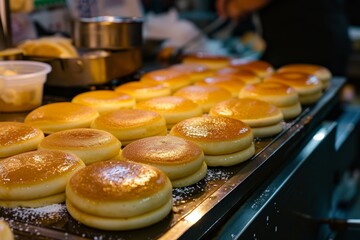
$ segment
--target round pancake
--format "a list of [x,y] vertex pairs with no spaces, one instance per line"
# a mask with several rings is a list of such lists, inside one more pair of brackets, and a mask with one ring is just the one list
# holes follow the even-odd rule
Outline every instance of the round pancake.
[[141,216],[162,207],[172,200],[172,186],[170,180],[163,172],[156,168],[149,165],[134,162],[110,160],[92,164],[74,174],[66,186],[66,196],[68,201],[78,210],[88,214],[106,218],[129,218]]
[[52,205],[52,204],[56,204],[65,202],[65,194],[63,191],[62,193],[56,194],[49,196],[40,198],[24,200],[10,200],[8,201],[0,199],[0,206],[10,208],[24,207],[35,208]]
[[92,107],[96,109],[100,114],[111,111],[121,109],[129,109],[134,108],[135,104],[135,98],[127,94],[117,92],[109,90],[97,90],[95,91],[91,91],[82,93],[75,96],[72,100],[73,103],[77,103]]
[[17,122],[0,122],[0,158],[4,158],[21,153],[37,149],[38,144],[42,141],[44,137],[44,133],[38,128],[23,123]]
[[194,184],[204,179],[207,173],[207,166],[205,162],[203,162],[203,163],[199,169],[194,173],[190,175],[183,178],[172,180],[172,184],[174,188],[177,188],[189,186]]
[[15,201],[30,200],[52,196],[64,192],[66,183],[74,173],[85,166],[85,165],[76,155],[56,150],[38,150],[20,154],[4,159],[0,161],[0,175],[4,177],[0,179],[0,199],[6,201]]
[[286,84],[294,88],[298,93],[301,104],[309,104],[309,102],[303,102],[302,99],[303,96],[307,96],[312,95],[319,96],[318,98],[314,98],[312,102],[311,103],[315,102],[321,97],[322,93],[322,86],[321,82],[316,76],[304,73],[298,72],[285,72],[281,73],[275,73],[269,77],[263,80],[266,82],[277,82],[281,83]]
[[163,116],[156,112],[152,111],[137,109],[124,109],[122,110],[118,110],[104,114],[95,119],[91,125],[91,129],[92,128],[103,130],[111,133],[121,141],[123,145],[125,145],[124,141],[133,140],[156,135],[162,133],[167,130],[166,122]]
[[222,116],[237,119],[242,121],[250,126],[251,128],[256,127],[262,127],[277,124],[283,120],[283,116],[281,111],[275,106],[262,100],[246,98],[241,99],[232,99],[221,102],[217,104],[210,110],[209,114],[212,116]]
[[216,75],[218,76],[209,77],[195,83],[195,85],[205,86],[208,85],[216,86],[224,89],[228,91],[232,94],[233,97],[238,97],[240,90],[245,86],[245,82],[230,75]]
[[8,224],[8,223],[3,220],[0,219],[0,239],[3,240],[13,240],[14,238],[13,234]]
[[206,66],[211,69],[215,70],[226,67],[230,64],[230,60],[227,56],[217,55],[199,52],[199,53],[188,54],[183,57],[182,59],[182,63],[189,64],[189,63],[194,64],[201,64]]
[[136,99],[137,102],[149,99],[156,97],[169,96],[171,93],[171,88],[167,86],[162,85],[164,84],[156,83],[145,82],[133,81],[135,82],[131,82],[125,83],[115,88],[114,91],[121,93],[125,93],[132,96]]
[[270,63],[263,61],[258,60],[256,61],[244,61],[240,59],[236,59],[231,62],[230,66],[234,68],[245,70],[249,70],[253,72],[259,76],[262,79],[274,73],[274,69]]
[[206,66],[201,64],[191,63],[180,63],[178,64],[173,65],[169,68],[179,71],[188,73],[191,76],[192,82],[196,82],[208,77],[212,76],[214,73],[215,72]]
[[173,125],[185,119],[202,115],[202,108],[196,103],[188,99],[182,97],[172,96],[167,96],[165,97],[159,97],[140,102],[136,106],[137,109],[149,110],[152,111],[157,112],[162,115],[165,119],[168,127]]
[[121,155],[121,160],[133,161],[151,165],[160,169],[168,176],[171,181],[191,175],[198,171],[201,167],[204,161],[204,154],[202,148],[193,142],[176,136],[155,136],[138,140],[131,143],[124,148]]
[[195,85],[191,86],[188,86],[180,89],[173,94],[175,96],[182,97],[188,99],[201,106],[203,113],[205,113],[209,112],[210,108],[220,101],[226,100],[232,98],[232,94],[228,91],[222,88],[215,86],[204,86]]
[[282,107],[278,107],[280,111],[281,111],[283,115],[285,120],[291,119],[297,117],[302,111],[302,107],[300,103],[301,102],[299,102],[295,104],[290,106]]
[[261,78],[256,74],[252,71],[243,69],[240,69],[228,67],[227,68],[223,68],[217,71],[215,75],[213,76],[219,76],[217,75],[224,76],[229,76],[233,78],[235,78],[244,82],[248,84],[261,82]]
[[332,76],[331,72],[325,67],[319,65],[311,64],[287,64],[289,65],[285,65],[278,69],[278,72],[301,72],[309,74],[314,75],[322,82],[323,89],[327,89],[329,87]]
[[172,92],[173,92],[185,86],[187,86],[191,84],[192,83],[192,79],[189,73],[177,71],[176,69],[166,68],[167,69],[154,70],[150,72],[144,74],[140,79],[141,82],[153,83],[162,84],[170,88]]
[[263,82],[255,84],[247,84],[239,93],[238,98],[252,98],[262,100],[271,103],[277,107],[281,107],[290,106],[299,103],[299,99],[298,94],[294,88],[288,85],[282,83],[274,82]]
[[68,211],[73,218],[86,225],[95,228],[103,230],[119,231],[124,230],[130,230],[142,228],[149,226],[164,219],[171,211],[172,207],[173,207],[171,198],[167,203],[157,209],[138,216],[126,218],[110,218],[93,215],[84,212],[78,209],[68,200],[66,202],[66,206]]
[[117,156],[120,152],[121,148],[121,142],[114,136],[110,133],[102,130],[94,129],[80,128],[78,129],[74,129],[66,130],[54,133],[46,137],[39,145],[38,149],[56,150],[60,150],[72,153],[78,156],[85,164],[89,164],[94,162],[107,160]]
[[36,127],[40,128],[45,134],[50,134],[58,131],[75,128],[84,128],[89,127],[92,121],[100,115],[97,110],[93,108],[80,104],[68,102],[60,102],[58,103],[52,103],[41,106],[35,109],[28,114],[25,119],[24,122]]
[[272,125],[259,127],[252,127],[252,132],[253,130],[254,137],[269,137],[274,136],[281,132],[283,129],[283,124],[280,122]]
[[207,165],[213,167],[222,166],[226,167],[227,166],[232,166],[240,163],[250,159],[255,153],[255,147],[253,143],[247,148],[242,150],[238,152],[228,154],[216,155],[205,155],[205,161]]
[[253,136],[251,128],[246,124],[241,121],[235,119],[219,116],[202,116],[188,119],[180,122],[173,127],[170,132],[170,135],[181,137],[194,142],[200,145],[206,155],[216,155],[233,153],[244,149],[251,145],[253,140]]

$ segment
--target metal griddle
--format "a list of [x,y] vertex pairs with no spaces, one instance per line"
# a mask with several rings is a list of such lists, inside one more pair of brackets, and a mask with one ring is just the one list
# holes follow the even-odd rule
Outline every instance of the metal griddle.
[[[292,121],[285,123],[285,129],[274,138],[255,139],[256,153],[250,160],[236,166],[228,167],[209,168],[206,178],[193,186],[173,190],[174,204],[174,211],[159,223],[146,228],[130,231],[102,231],[87,227],[77,222],[65,211],[59,218],[51,219],[30,219],[24,220],[18,217],[19,209],[15,210],[0,208],[0,217],[4,217],[12,227],[17,240],[34,239],[34,240],[55,239],[130,239],[202,239],[209,238],[209,234],[228,218],[256,189],[278,167],[288,159],[294,156],[300,142],[304,142],[311,131],[315,129],[339,104],[339,93],[346,80],[341,78],[333,78],[330,87],[315,105],[304,108],[302,114]],[[6,116],[0,113],[0,121],[13,119],[20,120],[20,116],[15,114]]]

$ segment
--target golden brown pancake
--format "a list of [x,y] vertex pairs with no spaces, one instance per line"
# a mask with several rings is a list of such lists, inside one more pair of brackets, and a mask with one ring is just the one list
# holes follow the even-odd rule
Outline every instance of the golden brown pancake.
[[214,73],[214,71],[208,67],[202,64],[190,63],[181,63],[173,65],[169,68],[182,72],[185,72],[189,74],[191,76],[192,82],[196,82],[208,77],[212,76]]
[[[0,161],[0,175],[4,177],[0,179],[0,204],[5,203],[5,206],[12,202],[18,202],[23,204],[17,206],[22,206],[27,207],[27,201],[33,204],[34,202],[38,201],[42,202],[45,198],[45,203],[50,204],[56,203],[63,198],[55,197],[64,193],[66,183],[74,173],[86,165],[76,155],[56,150],[38,150],[20,154],[4,159]],[[50,198],[55,199],[55,202],[46,201]],[[10,207],[15,207],[14,205]]]
[[321,98],[322,94],[322,84],[320,80],[316,76],[304,73],[298,72],[284,72],[282,73],[275,73],[268,77],[263,80],[266,82],[277,82],[281,83],[286,84],[292,87],[297,91],[299,95],[300,103],[305,105],[314,103]]
[[7,222],[6,222],[2,220],[0,220],[0,239],[3,240],[13,240],[14,238],[13,234]]
[[35,109],[28,114],[25,119],[24,122],[36,127],[40,128],[45,134],[50,134],[59,131],[63,130],[76,128],[89,127],[91,123],[99,114],[97,110],[93,108],[80,104],[68,102],[60,102],[58,103],[52,103],[44,105]]
[[330,85],[330,81],[332,77],[330,70],[322,66],[313,64],[288,64],[278,69],[278,72],[282,73],[283,72],[301,72],[309,74],[314,75],[322,82],[322,85],[323,89],[327,89]]
[[98,110],[100,114],[111,111],[121,109],[129,109],[134,108],[135,104],[135,98],[127,94],[113,91],[109,90],[96,90],[82,93],[75,96],[72,100],[73,103],[77,103],[92,107]]
[[258,60],[256,61],[245,61],[236,59],[232,61],[230,65],[231,67],[243,70],[249,70],[254,72],[255,73],[262,79],[274,73],[274,69],[272,65],[270,63],[263,61]]
[[210,85],[219,87],[224,89],[228,91],[232,94],[233,97],[238,97],[240,90],[245,86],[245,82],[241,80],[231,76],[227,75],[219,75],[217,76],[209,77],[195,83],[195,85],[199,85],[203,86]]
[[189,74],[189,73],[176,70],[177,69],[165,68],[167,69],[154,70],[144,74],[140,79],[141,82],[152,83],[162,84],[170,88],[172,92],[173,92],[185,86],[187,86],[191,84],[193,80]]
[[[202,174],[195,174],[203,168],[204,162],[204,154],[202,148],[193,142],[176,136],[155,136],[141,139],[133,142],[126,146],[123,150],[120,158],[123,160],[138,162],[151,165],[160,169],[168,176],[171,181],[176,183],[173,187],[179,187],[188,186],[181,184],[183,180],[187,178],[186,184],[191,185],[201,180],[206,174],[206,163],[205,166],[205,171],[201,171]],[[190,176],[195,176],[195,178],[187,179]]]
[[77,172],[68,182],[66,189],[67,204],[67,208],[70,214],[77,220],[86,225],[96,228],[107,230],[125,230],[141,228],[154,224],[167,216],[171,210],[172,206],[172,187],[169,178],[160,170],[152,166],[133,162],[123,161],[104,161],[92,164]]
[[78,156],[85,164],[89,164],[94,162],[108,160],[115,157],[120,153],[121,149],[121,142],[114,136],[110,133],[102,130],[94,129],[83,128],[74,129],[66,130],[54,133],[46,137],[39,145],[38,149],[56,150],[60,150],[72,153]]
[[196,103],[188,99],[180,97],[174,96],[167,96],[165,97],[159,97],[140,102],[136,106],[136,108],[146,110],[154,111],[159,113],[165,118],[168,128],[171,128],[175,124],[185,119],[202,115],[202,108]]
[[252,98],[262,100],[270,103],[274,105],[279,108],[282,112],[285,119],[289,119],[293,118],[297,116],[301,113],[301,107],[298,94],[294,88],[288,85],[282,83],[276,82],[263,82],[255,84],[248,84],[241,90],[239,94],[239,98]]
[[234,78],[242,81],[248,84],[249,83],[256,83],[261,82],[261,78],[255,73],[253,71],[242,69],[240,69],[228,67],[227,68],[223,68],[218,70],[214,76],[219,76],[217,75],[224,76],[229,76],[232,78]]
[[149,99],[156,97],[169,96],[171,93],[171,88],[160,83],[153,83],[147,82],[133,81],[135,82],[130,82],[120,85],[114,89],[116,92],[125,93],[132,96],[136,99],[137,102]]
[[120,140],[123,145],[126,145],[130,141],[136,140],[142,138],[161,134],[166,133],[167,128],[165,119],[159,113],[152,111],[137,109],[124,109],[122,110],[118,110],[104,114],[95,119],[91,125],[91,128],[100,129],[111,133]]
[[230,64],[230,58],[226,56],[210,54],[208,53],[199,52],[199,53],[188,54],[183,57],[182,62],[182,63],[189,64],[200,64],[204,65],[213,70],[215,70],[226,67]]
[[[283,120],[283,115],[281,111],[275,106],[262,100],[246,98],[242,99],[232,99],[221,102],[217,104],[210,110],[209,114],[212,116],[222,116],[237,119],[242,121],[249,125],[252,129],[255,137],[263,137],[268,136],[268,131],[264,132],[264,136],[261,131],[255,131],[255,128],[260,128],[273,126],[278,126]],[[282,131],[277,127],[279,131],[275,133]]]
[[213,105],[221,101],[226,100],[232,98],[232,94],[228,91],[222,88],[215,86],[204,86],[195,85],[191,86],[188,86],[180,89],[173,94],[175,96],[182,97],[190,100],[196,103],[202,107],[203,113],[207,113]]
[[40,129],[27,124],[22,123],[18,122],[0,122],[0,159],[4,158],[21,153],[37,149],[37,147],[40,142],[44,137],[44,133]]

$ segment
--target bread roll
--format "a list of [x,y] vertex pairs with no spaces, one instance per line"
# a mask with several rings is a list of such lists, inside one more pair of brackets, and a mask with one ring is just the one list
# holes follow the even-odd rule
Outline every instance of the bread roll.
[[133,162],[121,161],[105,161],[92,164],[79,171],[71,178],[66,187],[66,205],[70,215],[80,222],[88,226],[105,230],[127,230],[145,227],[153,224],[163,219],[170,213],[172,206],[172,186],[170,181],[166,175],[157,168],[147,165]]
[[202,148],[196,144],[192,142],[182,138],[174,136],[156,136],[142,139],[132,142],[123,149],[120,159],[123,160],[138,162],[151,165],[160,169],[167,175],[172,182],[174,187],[182,187],[194,184],[205,177],[207,168],[204,162],[204,154]]
[[159,113],[165,118],[168,129],[169,129],[175,124],[185,119],[202,115],[202,108],[196,103],[192,101],[185,98],[173,96],[168,96],[166,97],[159,97],[143,101],[137,104],[136,108],[140,109],[153,111]]
[[118,156],[121,150],[121,142],[114,136],[110,133],[102,130],[94,129],[80,128],[78,129],[74,129],[66,130],[54,133],[48,136],[40,143],[38,148],[42,150],[46,149],[49,150],[59,150],[68,152],[72,153],[76,155],[86,164],[95,163],[93,162],[108,160]]
[[38,150],[20,154],[4,159],[0,161],[0,175],[7,177],[0,179],[0,206],[9,207],[37,207],[62,202],[64,199],[65,186],[67,182],[74,173],[86,165],[76,155],[56,150]]
[[0,159],[15,155],[21,153],[37,149],[38,144],[43,140],[44,136],[43,132],[38,128],[23,123],[17,122],[0,122]]
[[75,96],[72,100],[73,103],[81,104],[95,108],[100,114],[120,109],[129,109],[134,108],[135,104],[135,98],[127,94],[113,91],[109,90],[96,90],[82,93]]
[[194,85],[192,86],[188,86],[180,89],[173,94],[175,96],[182,97],[188,99],[201,106],[203,113],[208,113],[211,107],[218,102],[232,98],[232,94],[228,91],[222,88],[215,86],[204,86]]
[[76,128],[84,128],[89,127],[91,123],[99,114],[97,110],[93,108],[80,104],[68,102],[60,102],[58,103],[52,103],[44,105],[35,109],[28,114],[25,119],[24,122],[36,127],[40,128],[45,134],[50,134],[58,131]]

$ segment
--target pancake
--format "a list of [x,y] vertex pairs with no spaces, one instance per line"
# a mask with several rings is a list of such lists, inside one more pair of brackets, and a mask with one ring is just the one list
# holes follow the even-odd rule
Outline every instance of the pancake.
[[176,69],[167,68],[165,69],[154,70],[144,74],[140,79],[141,82],[151,83],[162,84],[165,86],[170,88],[172,92],[173,92],[185,86],[192,84],[192,79],[189,73],[176,70]]
[[332,77],[330,70],[325,67],[319,65],[311,64],[288,64],[278,69],[278,72],[282,73],[283,72],[300,72],[309,74],[314,75],[321,81],[323,89],[328,89],[330,85],[330,81]]
[[96,90],[82,93],[75,96],[72,100],[73,103],[81,104],[95,108],[100,114],[111,111],[121,109],[129,109],[134,108],[135,104],[135,98],[127,94],[113,91],[109,90]]
[[27,115],[24,122],[36,127],[40,128],[45,134],[50,134],[59,131],[76,128],[84,128],[89,127],[91,123],[99,114],[97,110],[93,108],[80,104],[68,102],[60,102],[58,103],[52,103],[41,106],[35,109],[28,114]]
[[[202,148],[196,144],[188,140],[174,136],[155,136],[141,139],[133,142],[126,146],[123,150],[120,159],[123,160],[138,162],[151,165],[163,171],[168,176],[171,181],[177,183],[172,187],[180,187],[191,185],[201,180],[206,174],[206,163],[204,167],[204,154]],[[186,185],[181,183],[186,179]]]
[[27,206],[26,202],[33,203],[39,201],[48,204],[50,199],[57,199],[57,202],[50,201],[51,204],[62,202],[61,194],[64,194],[66,183],[74,173],[86,165],[75,155],[61,151],[51,150],[38,150],[20,154],[4,159],[0,161],[0,174],[7,177],[0,180],[0,205],[3,204],[6,206],[16,207],[16,205],[10,203],[18,202],[19,203],[24,203],[20,206]]
[[216,86],[224,89],[228,91],[232,94],[233,97],[238,97],[240,90],[245,86],[245,82],[241,80],[231,76],[227,75],[219,75],[217,76],[209,77],[202,80],[194,84],[197,85],[204,86],[209,85]]
[[230,64],[230,58],[225,56],[220,55],[216,55],[207,53],[200,52],[198,53],[188,54],[183,57],[182,59],[182,63],[189,64],[200,64],[204,65],[213,70],[215,70],[226,67]]
[[58,193],[60,194],[56,194],[46,197],[28,200],[10,200],[8,201],[0,199],[0,206],[10,208],[24,207],[31,208],[35,208],[52,205],[52,204],[56,204],[65,202],[65,193]]
[[125,83],[113,89],[117,92],[121,93],[125,93],[132,96],[136,99],[137,102],[149,99],[156,97],[169,96],[171,93],[171,88],[160,83],[155,83],[145,82],[133,81],[135,82],[131,82]]
[[219,116],[204,116],[187,119],[177,124],[170,130],[170,135],[181,137],[191,141],[193,141],[201,146],[205,155],[217,155],[233,153],[246,148],[251,145],[253,138],[251,128],[246,124],[238,120]]
[[188,99],[202,107],[203,113],[208,113],[211,107],[218,102],[232,98],[232,94],[228,91],[222,88],[215,86],[204,86],[195,85],[191,86],[188,86],[180,89],[173,94],[175,96],[182,97]]
[[13,240],[14,238],[13,234],[8,224],[8,223],[3,220],[0,219],[0,239],[3,240]]
[[164,218],[170,213],[172,206],[172,186],[168,177],[160,170],[152,166],[133,162],[123,161],[104,161],[92,164],[74,174],[66,186],[66,203],[68,211],[72,217],[84,224],[96,228],[106,230],[127,230],[145,227],[153,224]]
[[[217,104],[210,110],[209,114],[212,116],[222,116],[236,119],[242,121],[247,124],[253,129],[261,127],[260,129],[264,127],[268,127],[279,124],[283,121],[283,115],[281,111],[275,106],[262,100],[246,98],[241,99],[232,99],[221,102]],[[254,137],[268,137],[268,131],[263,132],[261,131],[254,131]],[[274,135],[280,132],[282,129],[275,128],[279,130],[278,132],[273,132]]]
[[164,117],[166,121],[167,127],[170,128],[175,124],[185,119],[202,115],[202,108],[196,103],[188,99],[180,97],[172,96],[167,96],[165,97],[159,97],[140,102],[136,106],[137,109],[150,110],[158,113]]
[[257,74],[250,70],[240,69],[228,67],[227,68],[223,68],[218,70],[214,76],[219,76],[217,75],[224,76],[228,76],[232,78],[238,79],[246,83],[246,84],[250,83],[256,83],[261,82],[261,79]]
[[0,122],[0,159],[15,155],[21,153],[37,149],[38,144],[42,141],[44,137],[44,133],[38,128],[23,123],[17,122]]
[[66,130],[54,133],[46,137],[39,145],[38,149],[56,150],[60,150],[72,153],[78,156],[85,164],[89,164],[94,162],[108,160],[115,157],[120,153],[121,149],[121,142],[114,136],[108,132],[96,129],[79,128],[79,129]]
[[253,72],[259,76],[262,79],[266,77],[271,75],[275,71],[273,67],[270,63],[263,61],[258,60],[256,61],[244,61],[240,59],[236,59],[232,61],[230,65],[233,68],[235,68],[243,70],[249,70]]
[[276,82],[262,82],[255,84],[249,84],[244,87],[239,93],[239,98],[252,98],[262,100],[274,105],[279,108],[282,112],[285,119],[290,119],[295,117],[301,113],[301,107],[298,94],[294,88],[285,84]]
[[190,63],[178,63],[180,64],[176,64],[169,67],[172,69],[174,69],[181,72],[185,72],[189,74],[192,80],[192,82],[196,82],[208,77],[212,76],[214,73],[214,71],[206,66],[202,64]]
[[163,116],[156,112],[152,111],[137,109],[124,109],[122,110],[118,110],[104,114],[95,119],[91,125],[91,128],[103,130],[111,133],[120,140],[123,145],[125,145],[130,141],[136,140],[141,138],[148,137],[161,134],[167,131],[166,122]]
[[292,87],[297,91],[299,95],[300,103],[304,105],[312,104],[321,98],[322,94],[322,85],[320,80],[316,76],[304,73],[298,72],[284,72],[282,73],[275,73],[269,77],[263,80],[266,82],[277,82],[281,83],[286,84]]

